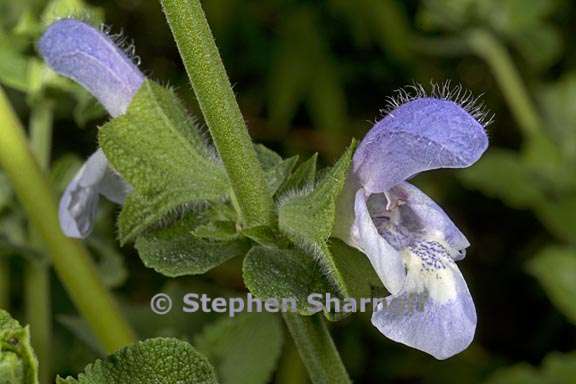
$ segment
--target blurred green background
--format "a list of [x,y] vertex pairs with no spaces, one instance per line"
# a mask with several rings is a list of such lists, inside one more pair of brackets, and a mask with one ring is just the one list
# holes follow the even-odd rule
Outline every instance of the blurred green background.
[[[334,338],[352,378],[359,383],[576,383],[576,45],[572,44],[576,26],[576,3],[568,0],[437,0],[411,1],[389,0],[204,0],[204,6],[252,136],[283,155],[319,153],[324,164],[331,164],[353,137],[362,138],[396,89],[414,82],[425,85],[450,79],[479,95],[496,118],[488,128],[491,144],[489,151],[473,169],[433,171],[419,176],[414,181],[439,202],[472,242],[467,258],[459,263],[475,301],[479,318],[476,340],[467,351],[443,363],[387,340],[371,326],[367,315],[357,315],[332,325]],[[173,86],[195,114],[199,114],[178,53],[157,1],[148,0],[91,1],[69,0],[0,0],[0,80],[24,123],[49,113],[55,119],[50,177],[60,191],[81,163],[96,147],[96,126],[106,120],[106,116],[85,91],[47,71],[35,54],[34,43],[44,27],[57,16],[71,15],[105,23],[134,43],[143,70],[150,77]],[[167,279],[145,268],[132,248],[118,249],[114,237],[114,207],[108,205],[89,243],[109,287],[115,289],[142,336],[172,335],[191,339],[214,315],[156,317],[148,311],[148,299],[160,289],[216,293],[243,289],[237,259],[200,277]],[[0,172],[0,304],[26,323],[22,277],[23,264],[45,258],[25,237],[25,219]],[[98,355],[98,349],[55,277],[51,280],[55,334],[54,371],[74,374]]]

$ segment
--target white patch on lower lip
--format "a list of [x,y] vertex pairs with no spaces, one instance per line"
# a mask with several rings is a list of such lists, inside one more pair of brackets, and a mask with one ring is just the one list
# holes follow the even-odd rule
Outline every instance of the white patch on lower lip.
[[403,259],[407,272],[406,284],[404,288],[407,292],[417,293],[428,292],[430,299],[439,304],[443,304],[455,299],[457,295],[457,287],[454,277],[453,271],[456,267],[445,246],[439,242],[435,241],[423,241],[405,249],[402,253]]

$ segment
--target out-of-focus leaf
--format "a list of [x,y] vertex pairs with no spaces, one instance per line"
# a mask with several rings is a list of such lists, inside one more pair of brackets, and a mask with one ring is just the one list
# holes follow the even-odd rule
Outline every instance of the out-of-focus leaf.
[[282,330],[279,316],[268,313],[245,313],[233,318],[225,318],[209,325],[194,339],[194,346],[214,364],[221,384],[264,384],[268,383],[276,366],[281,350],[283,339]]
[[465,183],[469,186],[480,190],[487,195],[501,199],[507,204],[516,208],[526,208],[538,203],[544,199],[542,191],[538,189],[538,183],[535,177],[523,162],[520,156],[511,151],[499,149],[492,149],[481,158],[474,166],[463,170],[458,173]]
[[116,288],[124,284],[128,276],[128,272],[124,262],[124,257],[113,245],[102,240],[94,236],[93,236],[88,239],[88,244],[95,252],[98,257],[97,266],[99,272],[103,283],[109,288]]
[[576,376],[576,356],[573,354],[564,354],[554,353],[547,356],[540,368],[536,368],[524,363],[508,368],[504,368],[498,371],[485,381],[485,384],[569,384],[573,383]]
[[562,40],[559,32],[552,26],[543,24],[536,27],[521,31],[513,36],[513,42],[519,51],[529,64],[536,70],[546,69],[557,61],[562,53]]
[[82,318],[77,316],[65,315],[57,315],[57,321],[61,324],[76,337],[81,340],[85,344],[93,351],[97,353],[98,355],[105,356],[105,350],[99,342],[97,338],[93,333],[88,323]]
[[245,284],[255,296],[263,299],[272,298],[280,300],[284,298],[296,300],[298,312],[304,315],[309,315],[315,312],[308,302],[308,296],[313,293],[331,293],[333,297],[337,296],[336,289],[322,272],[322,268],[314,258],[297,249],[279,249],[258,246],[251,249],[244,260],[243,267],[243,276]]
[[558,309],[562,311],[575,325],[576,323],[576,302],[574,299],[576,296],[576,250],[568,248],[548,247],[536,255],[527,265],[529,272],[536,277],[545,290],[548,296]]
[[571,241],[576,241],[576,191],[574,193],[566,196],[551,198],[544,201],[536,208],[538,215],[549,230],[559,237]]
[[11,200],[13,195],[11,186],[10,185],[7,178],[4,173],[0,171],[0,212],[6,207],[7,207]]
[[227,176],[221,164],[217,162],[194,123],[188,116],[174,93],[147,80],[138,91],[126,113],[103,126],[99,132],[99,141],[108,159],[114,167],[136,190],[127,198],[119,218],[119,239],[124,243],[159,221],[169,213],[187,204],[205,200],[217,200],[227,193],[229,189]]
[[89,19],[92,23],[97,24],[104,22],[103,12],[100,8],[89,5],[84,0],[51,0],[45,8],[41,18],[44,28],[55,21],[64,17],[81,17],[85,19]]
[[154,269],[158,272],[171,277],[193,274],[201,274],[236,256],[242,256],[249,250],[250,242],[246,239],[239,239],[224,241],[215,241],[195,236],[193,232],[200,225],[206,223],[203,212],[190,212],[186,216],[167,227],[148,231],[137,238],[135,245],[141,258],[146,266]]
[[38,363],[30,342],[29,327],[23,327],[6,312],[0,309],[0,384],[38,384]]
[[562,152],[571,164],[576,164],[576,110],[574,106],[576,102],[576,72],[572,72],[565,75],[557,82],[549,83],[539,89],[537,93],[538,98],[543,108],[546,119],[548,123],[546,127]]
[[103,360],[99,360],[86,367],[85,371],[79,375],[77,379],[70,377],[65,379],[57,378],[57,384],[124,384],[128,383],[149,384],[217,384],[217,378],[214,369],[207,359],[186,342],[175,339],[163,338],[156,338],[137,343],[119,351]]
[[0,83],[4,85],[23,92],[27,91],[29,86],[28,71],[28,62],[27,58],[8,44],[9,43],[0,37]]

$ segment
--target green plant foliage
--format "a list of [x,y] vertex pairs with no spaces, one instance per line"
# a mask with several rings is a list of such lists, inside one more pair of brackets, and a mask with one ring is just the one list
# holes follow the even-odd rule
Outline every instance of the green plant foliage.
[[280,316],[268,313],[243,313],[233,318],[224,318],[208,325],[194,340],[194,346],[210,360],[215,366],[221,384],[264,384],[268,383],[276,367],[282,347],[283,339]]
[[576,325],[576,302],[573,297],[576,297],[576,250],[569,248],[549,247],[539,252],[533,259],[528,262],[527,266],[530,273],[536,277],[545,290],[550,299],[562,313],[563,313]]
[[307,160],[298,165],[298,166],[294,171],[285,181],[280,188],[278,194],[288,193],[304,189],[312,186],[316,179],[317,159],[317,152]]
[[206,223],[208,213],[199,209],[190,212],[173,224],[163,228],[150,230],[138,237],[135,244],[141,258],[145,265],[165,275],[174,277],[191,274],[201,274],[236,256],[241,256],[247,253],[251,245],[247,239],[225,238],[219,235],[221,241],[200,237],[197,232],[199,226]]
[[485,1],[465,0],[426,0],[418,16],[425,28],[457,31],[465,29],[471,26],[480,25],[488,26],[496,31],[513,45],[533,69],[540,70],[548,68],[557,61],[562,51],[562,43],[560,34],[556,27],[547,20],[557,6],[557,2],[544,0],[489,0]]
[[56,379],[58,384],[125,384],[131,383],[146,384],[172,384],[176,383],[189,384],[217,384],[217,378],[214,369],[207,359],[186,342],[175,339],[165,338],[156,338],[137,343],[113,354],[104,360],[99,360],[86,367],[85,371],[79,375],[77,379],[69,377],[65,379],[61,378]]
[[100,129],[99,140],[101,146],[112,165],[135,189],[127,198],[119,218],[119,239],[124,243],[132,239],[143,231],[159,221],[169,213],[187,204],[207,200],[215,200],[225,196],[229,189],[226,174],[222,166],[208,148],[194,121],[190,119],[174,93],[150,81],[146,81],[135,96],[126,114],[111,121]]
[[322,268],[313,257],[297,249],[280,249],[268,247],[253,247],[244,259],[243,268],[243,276],[245,284],[256,297],[263,298],[276,298],[280,300],[284,298],[293,298],[296,302],[299,313],[306,315],[312,314],[311,309],[307,301],[310,294],[315,293],[326,293],[330,292],[333,296],[337,296],[337,289],[323,273]]
[[540,368],[536,368],[524,363],[508,368],[504,368],[498,371],[487,380],[484,384],[568,384],[573,383],[576,376],[576,356],[573,354],[564,354],[554,353],[547,356]]
[[325,270],[326,274],[332,279],[342,294],[347,295],[347,290],[338,270],[335,265],[326,242],[330,236],[334,225],[335,217],[335,203],[338,195],[342,189],[351,161],[353,150],[356,144],[352,143],[336,164],[324,176],[315,186],[285,197],[279,204],[279,228],[297,245],[314,253]]
[[38,362],[30,343],[30,336],[28,327],[23,327],[5,311],[0,309],[0,384],[38,384]]

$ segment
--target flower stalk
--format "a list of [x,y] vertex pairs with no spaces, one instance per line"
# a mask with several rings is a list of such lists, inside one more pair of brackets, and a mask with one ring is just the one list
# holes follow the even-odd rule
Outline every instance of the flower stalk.
[[77,308],[87,321],[98,339],[109,353],[135,342],[135,335],[121,314],[113,298],[103,285],[98,276],[96,268],[82,244],[63,235],[58,222],[57,211],[52,192],[47,181],[28,146],[24,131],[5,95],[0,88],[0,163],[7,175],[32,225],[38,233],[52,260],[55,270]]
[[[32,343],[39,360],[43,363],[39,365],[39,377],[40,383],[50,383],[52,326],[51,309],[50,282],[50,265],[42,261],[33,260],[26,264],[24,278],[26,315],[31,331]],[[53,106],[49,100],[40,100],[33,106],[30,123],[30,147],[40,167],[46,172],[49,167],[52,138]],[[36,246],[41,247],[41,239],[34,227],[29,227],[29,234],[30,242]]]
[[258,162],[252,142],[207,21],[199,0],[162,0],[161,2],[170,27],[173,34],[200,107],[231,182],[233,192],[238,203],[244,223],[248,227],[273,223],[273,201],[266,184],[263,170]]

